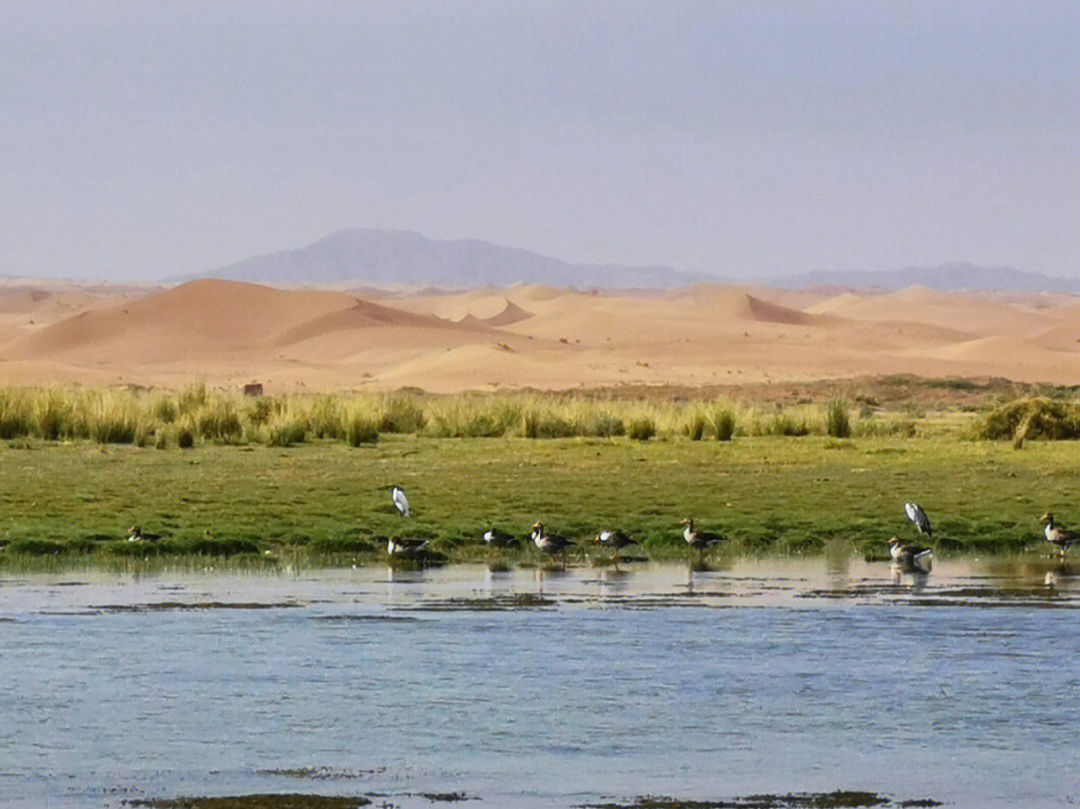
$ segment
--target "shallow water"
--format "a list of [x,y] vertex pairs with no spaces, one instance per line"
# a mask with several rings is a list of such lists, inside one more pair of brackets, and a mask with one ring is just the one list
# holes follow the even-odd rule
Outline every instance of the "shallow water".
[[685,564],[625,564],[622,571],[571,568],[567,573],[522,569],[496,574],[479,565],[406,572],[372,568],[273,575],[169,574],[130,578],[101,572],[0,577],[0,803],[5,806],[113,807],[136,798],[280,792],[378,795],[378,801],[402,807],[436,805],[421,793],[461,792],[494,807],[561,807],[651,794],[690,799],[729,799],[750,794],[867,789],[898,801],[928,797],[956,806],[1075,805],[1080,796],[1074,750],[1080,689],[1080,578],[1046,558],[939,561],[929,578],[894,573],[887,564],[817,557],[806,559],[740,559],[719,570],[690,571]]

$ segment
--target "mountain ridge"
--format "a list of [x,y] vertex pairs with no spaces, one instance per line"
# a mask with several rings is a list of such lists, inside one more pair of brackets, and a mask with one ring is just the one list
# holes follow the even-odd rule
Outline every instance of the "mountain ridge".
[[920,286],[943,291],[1007,291],[1080,293],[1080,279],[1057,278],[1038,273],[1020,270],[1010,266],[981,267],[965,260],[924,267],[909,266],[900,269],[880,271],[860,270],[820,270],[780,276],[760,281],[764,285],[781,289],[805,289],[815,287],[836,287],[848,289],[871,289],[878,288],[895,291],[913,286]]
[[169,279],[173,283],[208,277],[267,284],[290,284],[303,285],[365,283],[412,286],[474,287],[479,286],[507,287],[519,283],[537,283],[578,289],[632,287],[638,286],[668,288],[712,279],[706,274],[678,271],[664,265],[638,266],[572,263],[519,248],[507,247],[476,239],[434,240],[412,231],[353,228],[333,233],[304,247],[251,257],[204,273]]

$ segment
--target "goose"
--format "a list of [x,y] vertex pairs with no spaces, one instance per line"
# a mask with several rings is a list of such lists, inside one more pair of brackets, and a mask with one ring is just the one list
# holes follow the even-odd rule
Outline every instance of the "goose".
[[909,520],[910,520],[918,533],[932,538],[933,532],[930,521],[925,512],[919,505],[913,502],[909,502],[905,504],[905,511]]
[[910,572],[916,572],[929,573],[931,569],[933,553],[931,548],[912,545],[902,545],[900,540],[896,535],[888,540],[890,554],[895,563]]
[[694,522],[692,518],[686,518],[681,523],[684,527],[683,535],[685,540],[689,547],[699,550],[699,559],[703,560],[705,550],[712,545],[725,541],[726,537],[722,535],[713,533],[696,530],[694,526]]
[[594,544],[600,544],[612,549],[615,552],[612,558],[617,564],[619,551],[623,548],[631,544],[636,544],[636,541],[619,529],[606,529],[600,531],[593,539]]
[[396,485],[392,487],[392,501],[402,517],[407,518],[411,516],[411,512],[409,502],[404,492],[400,487]]
[[518,539],[514,536],[493,526],[483,534],[483,540],[489,547],[504,548],[518,544]]
[[138,525],[134,525],[129,529],[128,536],[128,542],[144,541],[142,540],[153,542],[161,539],[161,535],[143,533],[141,527]]
[[1053,515],[1047,511],[1040,519],[1040,522],[1045,524],[1045,539],[1058,547],[1062,558],[1068,549],[1072,544],[1080,543],[1080,535],[1055,522]]
[[427,538],[404,538],[395,536],[388,539],[387,548],[388,555],[392,557],[396,556],[405,557],[415,557],[424,549],[428,542]]
[[554,534],[548,534],[540,521],[533,525],[531,536],[536,547],[540,551],[550,556],[561,553],[563,557],[563,566],[566,566],[566,550],[575,543],[561,536]]

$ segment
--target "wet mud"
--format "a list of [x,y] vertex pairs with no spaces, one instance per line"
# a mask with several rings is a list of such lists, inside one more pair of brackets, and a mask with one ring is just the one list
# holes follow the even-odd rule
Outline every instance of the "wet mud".
[[791,793],[782,795],[760,794],[716,800],[699,800],[652,796],[639,797],[630,802],[611,802],[580,804],[580,809],[842,809],[862,807],[932,807],[944,805],[939,801],[929,798],[897,800],[889,796],[871,792],[838,790],[826,793]]

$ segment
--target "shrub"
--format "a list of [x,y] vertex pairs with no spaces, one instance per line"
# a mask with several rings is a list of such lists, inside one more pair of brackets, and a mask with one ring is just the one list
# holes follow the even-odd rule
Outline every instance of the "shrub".
[[308,418],[308,422],[311,432],[318,438],[335,439],[344,437],[347,430],[341,415],[339,406],[336,399],[330,396],[321,396],[316,399],[311,408]]
[[280,417],[266,426],[265,441],[268,446],[288,447],[304,441],[306,436],[306,425],[302,420],[286,417]]
[[588,436],[607,437],[620,436],[626,434],[626,427],[622,419],[609,412],[603,411],[602,412],[589,414],[583,421],[581,433]]
[[650,417],[639,417],[632,420],[629,425],[628,432],[630,438],[636,440],[645,441],[652,437],[656,434],[656,425],[654,420]]
[[546,413],[539,418],[536,427],[536,437],[541,438],[561,438],[574,436],[577,432],[574,424],[567,419],[552,413]]
[[177,446],[181,449],[188,449],[194,447],[194,432],[190,423],[186,423],[177,430]]
[[24,398],[16,390],[0,390],[0,439],[10,439],[29,435],[32,427],[29,409],[25,405]]
[[530,410],[523,411],[522,418],[522,436],[526,438],[535,439],[539,437],[539,432],[538,428],[539,422],[539,414],[534,410]]
[[42,391],[36,398],[34,406],[34,427],[38,436],[44,440],[55,441],[60,439],[65,433],[70,431],[71,406],[62,393],[54,390]]
[[683,433],[692,440],[696,441],[701,440],[705,432],[707,425],[707,420],[704,414],[699,411],[692,414],[683,427]]
[[714,410],[712,417],[713,426],[715,433],[716,439],[722,441],[730,441],[734,435],[736,427],[736,417],[734,411],[729,407],[723,407]]
[[163,396],[157,399],[151,410],[152,414],[159,420],[165,424],[171,424],[176,420],[179,414],[179,408],[176,401],[170,397]]
[[805,418],[797,421],[793,416],[783,411],[780,411],[774,414],[772,421],[769,427],[769,433],[774,435],[789,436],[804,436],[810,434],[810,429],[805,420]]
[[378,428],[381,433],[397,433],[406,434],[419,433],[427,423],[423,408],[410,397],[402,396],[397,396],[388,399],[379,420]]
[[205,384],[201,383],[198,385],[192,386],[180,394],[177,404],[179,413],[192,414],[201,408],[206,404],[208,397],[207,390]]
[[826,411],[826,430],[828,435],[837,438],[848,438],[851,434],[851,427],[846,408],[840,400],[835,399],[828,403]]
[[371,419],[358,413],[352,416],[347,425],[345,438],[348,444],[354,447],[358,447],[364,444],[377,442],[379,435],[378,425]]
[[999,440],[1011,439],[1019,445],[1025,440],[1042,438],[1050,440],[1071,439],[1080,437],[1080,404],[1039,397],[1014,401],[1000,406],[986,416],[978,431],[981,438]]
[[233,443],[240,440],[243,434],[243,428],[240,417],[233,403],[227,400],[218,400],[199,412],[196,423],[198,433],[206,439],[223,441],[227,443]]

